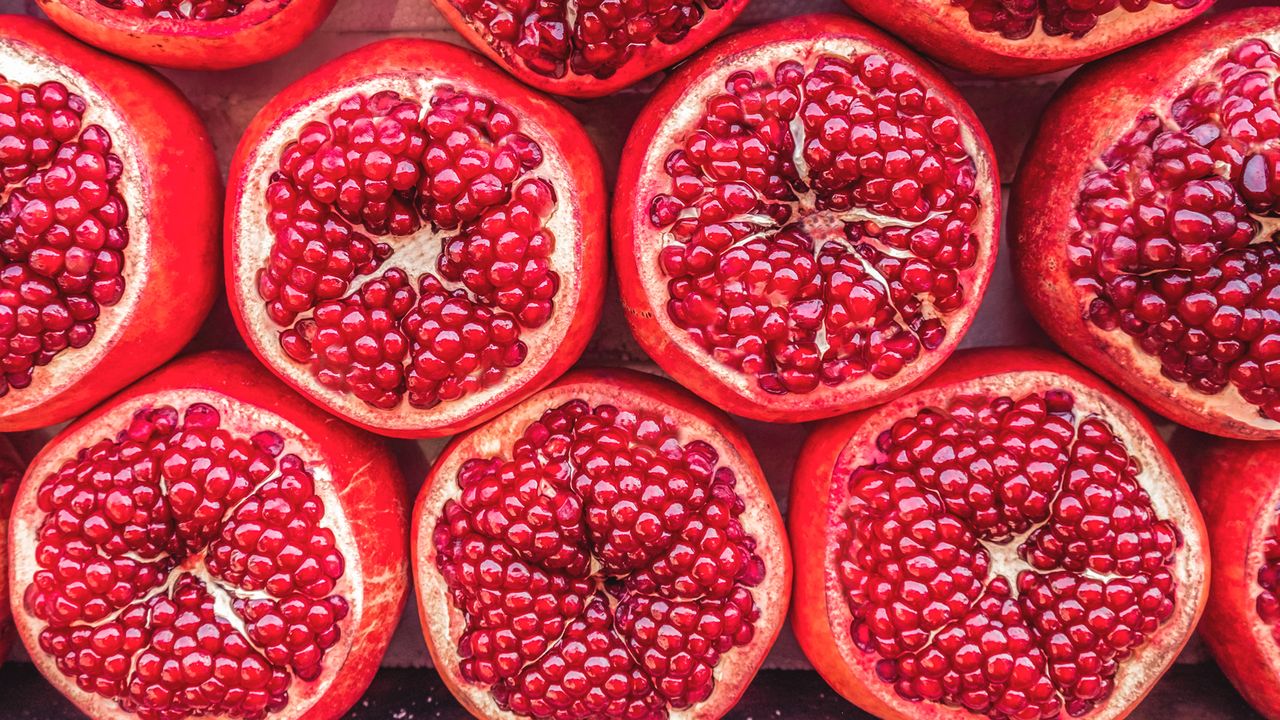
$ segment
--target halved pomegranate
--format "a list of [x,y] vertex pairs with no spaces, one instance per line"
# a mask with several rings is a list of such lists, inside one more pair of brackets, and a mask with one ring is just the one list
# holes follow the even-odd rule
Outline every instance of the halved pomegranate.
[[1280,718],[1280,528],[1280,443],[1213,439],[1195,457],[1196,494],[1208,528],[1214,578],[1200,632],[1218,664],[1240,693],[1258,710],[1270,719]]
[[135,61],[171,68],[216,70],[240,67],[272,59],[296,47],[322,23],[335,5],[336,0],[36,0],[37,6],[66,31],[99,48]]
[[0,431],[23,430],[61,422],[83,412],[172,357],[195,334],[217,293],[219,175],[208,135],[192,107],[170,84],[150,71],[92,50],[44,23],[29,18],[0,15]]
[[453,441],[434,465],[414,508],[411,547],[421,623],[438,672],[461,703],[478,718],[584,720],[588,718],[718,718],[734,705],[767,655],[784,620],[791,587],[791,561],[779,512],[750,446],[726,416],[665,381],[632,370],[575,371],[489,423]]
[[521,81],[547,92],[576,97],[599,97],[618,91],[695,53],[726,29],[746,7],[748,0],[647,0],[643,2],[551,0],[534,4],[512,0],[432,0],[437,9],[466,40]]
[[7,438],[0,436],[0,664],[6,659],[12,640],[12,612],[9,601],[8,584],[8,523],[13,501],[25,469],[25,464]]
[[359,425],[387,435],[414,437],[451,434],[478,424],[554,380],[578,358],[598,321],[605,279],[604,189],[599,159],[581,126],[561,107],[518,85],[473,53],[435,41],[395,40],[373,44],[326,65],[283,91],[254,119],[233,158],[226,222],[227,286],[237,323],[253,350],[271,369],[318,404]]
[[1180,423],[1210,433],[1247,438],[1280,437],[1280,94],[1280,7],[1246,9],[1207,21],[1087,69],[1074,77],[1049,108],[1017,177],[1009,237],[1017,256],[1015,266],[1029,306],[1043,326],[1065,350],[1155,410]]
[[790,528],[798,565],[793,625],[806,655],[839,693],[880,718],[1124,718],[1168,669],[1194,628],[1208,593],[1208,550],[1202,520],[1178,468],[1154,429],[1133,404],[1098,379],[1056,355],[1028,349],[992,349],[959,353],[925,385],[881,407],[826,423],[813,434],[802,452],[791,489]]
[[825,417],[883,402],[926,377],[950,354],[966,331],[986,289],[997,250],[1001,189],[989,141],[969,107],[932,67],[883,33],[846,17],[820,15],[788,19],[726,38],[676,72],[643,109],[624,147],[613,214],[614,258],[629,323],[643,348],[675,379],[726,410],[758,419],[794,422]]
[[10,593],[20,637],[42,674],[84,712],[95,718],[338,718],[358,699],[373,677],[402,610],[407,588],[407,513],[404,484],[391,454],[377,439],[334,420],[285,387],[243,353],[214,352],[178,360],[131,387],[59,434],[32,462],[15,499],[10,536]]
[[1049,72],[1097,59],[1179,27],[1212,8],[1215,0],[908,0],[890,3],[882,0],[844,0],[856,12],[901,37],[925,53],[949,65],[983,75],[1009,77]]

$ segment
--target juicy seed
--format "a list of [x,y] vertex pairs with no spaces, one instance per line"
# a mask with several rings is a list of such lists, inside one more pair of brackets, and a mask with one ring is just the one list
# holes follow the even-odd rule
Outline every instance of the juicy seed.
[[215,20],[239,15],[252,0],[97,0],[100,4],[131,16],[156,19],[197,20]]
[[[965,8],[973,28],[982,32],[997,33],[1008,39],[1017,40],[1028,38],[1034,31],[1039,20],[1043,34],[1050,36],[1069,36],[1077,40],[1092,32],[1103,16],[1118,10],[1135,13],[1145,10],[1153,0],[951,0],[952,4]],[[1203,0],[1154,0],[1158,4],[1170,5],[1178,9],[1190,9],[1200,4]]]

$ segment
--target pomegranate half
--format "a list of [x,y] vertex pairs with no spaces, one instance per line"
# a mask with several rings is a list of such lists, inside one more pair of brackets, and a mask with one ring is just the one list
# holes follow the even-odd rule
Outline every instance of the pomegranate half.
[[14,498],[25,469],[25,463],[6,437],[0,435],[0,664],[7,658],[13,635],[12,610],[9,603],[8,582],[8,523]]
[[296,47],[322,23],[335,5],[336,0],[36,0],[36,5],[56,24],[85,42],[107,51],[135,61],[171,68],[199,70],[219,70],[245,66],[274,58]]
[[351,422],[383,434],[410,437],[447,435],[476,425],[552,381],[578,359],[598,320],[606,275],[603,177],[598,157],[587,135],[567,111],[512,81],[475,54],[450,45],[422,40],[391,40],[367,46],[322,67],[280,93],[253,120],[233,158],[226,219],[227,286],[236,321],[253,351],[276,373],[318,404]]
[[83,412],[175,355],[195,333],[213,302],[217,289],[219,177],[209,137],[192,107],[168,82],[151,72],[90,49],[44,23],[29,18],[0,15],[0,431],[31,429],[63,421]]
[[575,2],[564,0],[530,3],[500,0],[433,0],[435,7],[466,40],[521,81],[546,92],[575,97],[599,97],[616,92],[695,53],[726,29],[746,7],[748,0],[649,0],[645,2]]
[[1217,16],[1077,73],[1053,101],[1024,160],[1015,185],[1010,232],[1017,274],[1029,307],[1050,335],[1068,352],[1162,415],[1201,431],[1244,438],[1280,437],[1280,162],[1280,99],[1275,85],[1280,69],[1280,7],[1257,8]]
[[437,670],[462,705],[480,719],[719,718],[735,704],[766,656],[784,620],[791,587],[791,563],[781,517],[751,447],[726,416],[665,381],[632,370],[576,371],[486,424],[454,440],[437,460],[418,498],[413,515],[411,548],[421,624]]
[[1218,665],[1249,703],[1269,719],[1280,717],[1280,581],[1280,443],[1216,439],[1203,446],[1195,459],[1196,493],[1208,527],[1214,578],[1200,631]]
[[978,74],[1001,77],[1021,76],[1058,70],[1102,57],[1179,27],[1211,9],[1216,0],[912,0],[890,3],[879,0],[844,0],[856,12],[906,40],[921,51],[949,65]]
[[828,422],[814,432],[798,459],[789,511],[798,575],[792,623],[807,657],[840,694],[880,718],[1123,718],[1137,705],[1174,660],[1195,627],[1208,591],[1208,550],[1201,516],[1168,450],[1136,406],[1098,379],[1056,355],[1024,348],[960,352],[925,385],[885,405]]
[[358,699],[372,679],[400,616],[407,590],[407,503],[403,480],[388,449],[375,438],[332,419],[274,379],[246,354],[214,352],[181,359],[154,373],[67,428],[33,459],[15,499],[10,529],[10,593],[20,637],[41,673],[83,711],[94,718],[338,718]]
[[831,416],[885,401],[926,377],[952,352],[972,320],[989,280],[998,245],[1000,186],[989,141],[971,110],[932,66],[871,26],[841,16],[819,15],[787,19],[724,39],[677,71],[650,100],[636,121],[623,151],[613,214],[614,259],[627,318],[640,344],[672,377],[725,410],[757,419],[795,422]]

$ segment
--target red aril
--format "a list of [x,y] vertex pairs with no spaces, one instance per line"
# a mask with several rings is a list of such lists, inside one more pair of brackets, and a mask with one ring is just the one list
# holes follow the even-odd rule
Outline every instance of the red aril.
[[296,47],[322,23],[335,5],[336,0],[36,0],[36,5],[65,30],[92,45],[135,61],[171,68],[215,70],[240,67],[272,59]]
[[217,293],[219,177],[208,135],[192,107],[167,81],[149,71],[90,49],[42,22],[12,15],[0,17],[0,431],[21,430],[62,422],[86,410],[175,355],[196,332]]
[[883,402],[923,379],[949,355],[966,331],[985,291],[997,251],[1000,206],[998,178],[989,141],[969,107],[930,65],[878,30],[847,18],[821,15],[787,19],[724,39],[677,71],[647,103],[624,146],[612,220],[615,263],[628,320],[640,344],[672,377],[720,407],[756,419],[792,422],[826,417]]
[[0,662],[4,661],[8,654],[12,639],[12,611],[9,604],[8,581],[8,521],[14,499],[26,465],[7,438],[0,436]]
[[695,53],[728,27],[747,5],[747,0],[649,0],[643,1],[591,0],[581,3],[563,0],[527,4],[510,0],[433,0],[435,7],[466,40],[521,81],[547,92],[574,97],[599,97],[618,91]]
[[1213,581],[1200,631],[1218,665],[1250,704],[1268,718],[1280,718],[1280,570],[1280,443],[1213,439],[1195,457],[1196,496],[1203,511],[1212,551]]
[[459,701],[476,717],[489,719],[718,718],[731,708],[754,676],[783,623],[791,587],[791,562],[777,506],[749,445],[727,417],[667,382],[630,370],[577,371],[450,444],[434,465],[414,508],[411,546],[422,627],[438,671]]
[[555,379],[578,358],[598,321],[605,278],[604,188],[598,156],[581,126],[562,108],[515,83],[472,52],[432,41],[396,40],[373,44],[324,66],[283,91],[260,112],[247,131],[233,159],[226,220],[227,286],[236,320],[249,345],[272,370],[312,400],[349,421],[386,435],[416,437],[451,434],[480,423]]
[[907,0],[893,4],[877,0],[844,0],[855,11],[906,40],[921,51],[949,65],[983,75],[1007,77],[1049,72],[1096,59],[1169,31],[1210,10],[1216,0]]
[[1009,236],[1016,254],[1015,268],[1029,306],[1049,334],[1068,352],[1153,409],[1182,424],[1214,434],[1247,438],[1280,437],[1280,198],[1280,7],[1244,10],[1213,18],[1082,71],[1055,97],[1024,160],[1016,182]]
[[10,538],[10,594],[20,637],[41,673],[91,717],[160,719],[196,716],[256,718],[338,718],[358,699],[372,679],[402,610],[407,589],[406,504],[403,480],[389,451],[375,438],[336,421],[279,383],[245,354],[216,352],[180,359],[134,385],[62,432],[32,461],[14,502]]
[[823,424],[803,448],[793,481],[789,517],[797,564],[793,626],[804,651],[825,679],[843,696],[880,718],[1119,718],[1127,716],[1169,667],[1193,630],[1208,594],[1208,550],[1201,516],[1168,450],[1136,406],[1101,381],[1056,355],[1022,348],[960,352],[923,386],[885,405]]

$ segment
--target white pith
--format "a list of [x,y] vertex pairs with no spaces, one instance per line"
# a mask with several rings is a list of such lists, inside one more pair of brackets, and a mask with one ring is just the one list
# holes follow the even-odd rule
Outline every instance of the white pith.
[[[762,70],[769,74],[783,61],[801,62],[807,76],[823,57],[851,59],[871,52],[912,64],[889,49],[848,38],[826,37],[773,42],[730,55],[688,84],[688,91],[673,104],[642,157],[632,212],[638,257],[636,268],[653,317],[666,340],[682,350],[740,397],[751,398],[761,394],[757,377],[720,362],[671,318],[667,308],[669,280],[658,261],[658,253],[667,245],[680,243],[670,230],[655,230],[649,219],[649,204],[656,195],[671,192],[671,178],[664,170],[667,155],[687,138],[707,112],[706,101],[723,92],[727,78],[743,70]],[[997,225],[991,214],[1000,185],[983,147],[954,105],[950,108],[960,127],[961,144],[974,165],[979,209],[971,225],[977,238],[978,251],[972,267],[959,271],[969,302],[946,316],[947,337],[935,351],[922,349],[919,357],[905,366],[895,378],[922,375],[941,362],[959,340],[957,329],[973,316],[985,280],[981,279],[999,242],[994,232],[985,232]],[[886,227],[915,227],[941,212],[918,221],[881,215],[859,206],[843,211],[812,211],[814,192],[797,193],[796,211],[788,223],[811,229],[818,223],[842,228],[844,223],[871,221]],[[769,406],[800,409],[876,391],[888,382],[865,372],[833,386],[821,384],[811,392],[768,396]],[[798,116],[789,123],[795,143],[793,158],[798,176],[807,180],[808,169],[802,155],[807,135]],[[767,216],[750,214],[728,220],[755,223],[759,229],[734,245],[773,235],[781,227]],[[906,257],[911,255],[866,236],[859,241],[889,256]],[[888,292],[888,284],[874,266],[855,252],[849,252],[869,275]],[[813,237],[815,257],[822,241],[835,240],[853,250],[842,232],[829,232]],[[943,314],[931,308],[931,298],[920,296],[923,318],[936,318]],[[828,348],[824,321],[817,337],[818,348],[825,353]],[[696,210],[689,208],[681,217],[696,217]],[[911,333],[895,308],[898,322]]]
[[[880,457],[875,438],[900,418],[913,417],[925,408],[946,409],[954,399],[967,396],[1020,398],[1054,388],[1071,393],[1075,424],[1092,414],[1105,421],[1142,469],[1136,479],[1147,492],[1158,519],[1196,518],[1199,510],[1190,505],[1187,495],[1169,481],[1177,471],[1166,463],[1137,418],[1115,406],[1105,394],[1066,376],[1034,370],[988,376],[939,389],[911,393],[878,409],[845,444],[832,469],[828,498],[828,533],[845,518],[848,498],[848,479],[853,469],[876,462]],[[1106,720],[1123,717],[1154,684],[1190,634],[1207,589],[1206,576],[1207,552],[1199,529],[1193,524],[1179,527],[1182,543],[1168,569],[1174,576],[1177,599],[1172,616],[1127,659],[1120,662],[1112,693],[1083,719]],[[878,680],[874,668],[882,655],[857,649],[849,635],[853,619],[836,569],[840,550],[829,534],[823,562],[826,618],[838,640],[836,644],[845,663],[858,669],[878,699],[907,717],[917,716],[925,706],[932,716],[957,719],[986,717],[965,709],[927,701],[913,702],[898,695],[891,684]],[[1009,581],[1012,597],[1018,597],[1016,572],[1033,569],[1017,555],[1017,548],[1031,530],[1004,544],[979,541],[992,557],[986,583],[1000,574]],[[1074,575],[1099,579],[1122,576],[1072,571]]]
[[[417,546],[414,550],[417,592],[425,630],[435,639],[433,651],[436,667],[456,677],[455,693],[463,693],[468,706],[489,720],[521,720],[527,717],[500,709],[487,686],[467,683],[459,674],[458,642],[467,625],[464,614],[456,607],[437,569],[433,533],[446,502],[461,497],[456,477],[463,463],[469,458],[508,457],[515,441],[546,411],[578,398],[593,406],[610,405],[640,413],[651,412],[673,418],[681,444],[700,439],[709,443],[720,453],[717,467],[731,467],[738,479],[735,489],[747,503],[739,519],[747,533],[758,541],[756,552],[765,563],[766,575],[761,584],[749,589],[761,612],[751,642],[723,653],[713,671],[714,690],[709,698],[686,709],[666,708],[671,720],[701,720],[710,707],[725,712],[770,650],[775,632],[785,616],[788,588],[779,586],[789,561],[785,543],[770,540],[786,536],[770,497],[760,498],[744,474],[754,462],[743,457],[735,446],[705,429],[705,420],[640,393],[627,393],[625,401],[599,384],[560,384],[531,398],[471,434],[439,459],[432,476],[440,478],[419,501],[415,513]],[[736,684],[724,680],[742,667],[751,671],[745,678],[740,676]]]
[[[1163,388],[1163,393],[1173,397],[1193,415],[1208,417],[1227,417],[1244,426],[1273,433],[1280,430],[1280,421],[1263,417],[1257,406],[1245,399],[1234,383],[1229,382],[1220,392],[1210,395],[1193,390],[1185,383],[1173,381],[1162,374],[1159,358],[1149,354],[1139,346],[1138,340],[1121,329],[1103,330],[1081,313],[1081,324],[1097,346],[1105,349],[1115,362],[1147,380],[1156,388]],[[1138,110],[1130,122],[1113,133],[1101,133],[1095,161],[1080,174],[1109,168],[1100,157],[1116,139],[1123,137],[1146,115],[1159,118],[1163,131],[1180,129],[1167,112],[1170,103],[1191,89],[1207,82],[1220,80],[1213,70],[1239,45],[1250,38],[1235,38],[1215,51],[1201,56],[1181,68],[1170,69],[1164,74],[1170,81],[1160,95]],[[1252,244],[1279,243],[1280,237],[1280,214],[1271,217],[1248,213],[1249,217],[1258,223],[1259,229]],[[1257,33],[1250,37],[1266,40],[1274,51],[1280,52],[1280,31],[1272,33]],[[1068,234],[1073,235],[1081,230],[1078,213],[1070,212]],[[1080,293],[1079,307],[1085,308],[1096,295],[1092,293]],[[1280,72],[1273,69],[1267,73],[1274,79],[1280,79]],[[1220,163],[1218,177],[1230,177]],[[1280,140],[1272,139],[1271,146],[1280,145]]]
[[[67,66],[56,62],[17,40],[0,38],[0,78],[19,85],[58,81],[70,92],[84,99],[86,107],[81,124],[81,130],[95,124],[105,129],[112,139],[111,152],[122,161],[123,172],[114,189],[123,199],[127,212],[125,226],[129,239],[123,253],[124,291],[119,301],[111,306],[99,306],[100,314],[93,322],[95,329],[92,340],[83,348],[65,348],[46,365],[34,367],[30,386],[22,389],[12,388],[0,400],[0,415],[16,415],[37,408],[49,398],[58,396],[82,378],[93,373],[118,340],[125,320],[132,317],[153,270],[150,249],[152,245],[147,198],[151,180],[150,171],[138,156],[128,120],[117,106],[91,80]],[[8,197],[0,195],[0,203]]]
[[[407,426],[448,425],[470,416],[528,382],[543,368],[540,357],[552,354],[566,339],[585,270],[581,262],[582,225],[573,187],[556,179],[575,177],[565,154],[575,148],[561,148],[546,129],[528,119],[528,110],[515,105],[513,98],[493,98],[491,91],[461,79],[387,73],[363,77],[292,108],[268,129],[244,164],[242,191],[234,200],[234,228],[227,240],[233,246],[235,271],[230,290],[235,293],[249,341],[274,369],[328,408],[366,427],[396,430]],[[541,149],[544,161],[516,181],[538,178],[548,180],[556,192],[555,208],[543,226],[555,239],[549,264],[560,280],[549,320],[538,329],[521,328],[520,339],[529,349],[522,364],[507,369],[498,383],[428,409],[413,408],[405,396],[393,410],[373,408],[351,394],[324,387],[314,376],[308,365],[295,362],[283,351],[278,338],[282,328],[269,319],[257,288],[259,270],[265,267],[276,238],[266,223],[268,208],[266,197],[271,175],[278,170],[281,152],[287,144],[297,139],[303,126],[312,121],[325,121],[339,103],[354,94],[370,95],[387,89],[422,105],[425,114],[436,91],[448,87],[506,105],[520,122],[517,130],[532,139]],[[458,231],[436,232],[427,220],[419,231],[407,236],[374,236],[357,224],[351,229],[392,247],[392,253],[373,274],[358,276],[349,285],[345,298],[357,292],[363,282],[393,268],[404,268],[416,295],[420,276],[430,271],[447,289],[464,288],[463,284],[450,282],[439,274],[435,265],[441,251],[441,239],[456,235]],[[429,424],[412,418],[430,418]],[[311,316],[310,312],[299,315],[300,320]]]
[[[331,595],[343,597],[348,605],[348,615],[337,623],[341,635],[335,645],[324,652],[321,674],[313,681],[299,680],[287,667],[289,703],[285,711],[267,717],[299,717],[312,709],[337,678],[356,639],[350,629],[360,627],[365,608],[365,584],[361,558],[352,531],[344,496],[352,485],[343,478],[335,478],[323,456],[318,455],[302,430],[269,410],[205,390],[176,389],[134,398],[59,441],[57,454],[43,454],[28,470],[27,480],[15,501],[11,527],[10,601],[15,609],[23,607],[23,595],[39,567],[35,560],[38,530],[45,519],[36,502],[37,487],[80,450],[126,429],[137,410],[168,406],[178,410],[180,419],[191,404],[203,403],[214,407],[222,417],[218,427],[242,438],[267,429],[284,439],[283,449],[277,459],[293,453],[303,460],[325,512],[319,524],[334,533],[334,546],[344,560],[344,570]],[[137,717],[122,710],[114,699],[85,691],[57,668],[53,657],[40,650],[38,636],[47,626],[28,613],[26,622],[18,622],[18,631],[33,661],[48,679],[63,678],[57,687],[82,710],[96,718],[124,719]],[[233,626],[256,651],[262,651],[244,631],[244,624],[229,607],[233,598],[272,597],[266,592],[248,592],[212,579],[204,563],[202,550],[173,569],[162,585],[139,596],[133,604],[167,591],[184,572],[196,576],[214,599],[216,615]],[[256,488],[239,503],[228,508],[222,520],[230,518],[238,506],[256,495]],[[263,483],[280,476],[278,468]],[[108,622],[119,614],[114,612],[109,618],[89,626]]]

